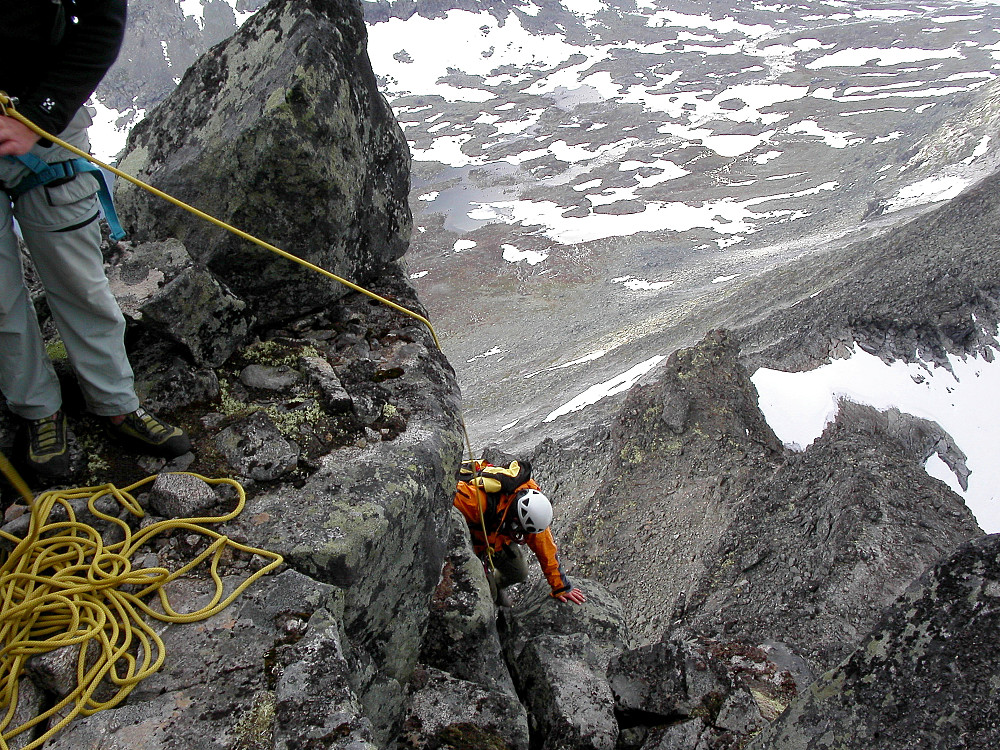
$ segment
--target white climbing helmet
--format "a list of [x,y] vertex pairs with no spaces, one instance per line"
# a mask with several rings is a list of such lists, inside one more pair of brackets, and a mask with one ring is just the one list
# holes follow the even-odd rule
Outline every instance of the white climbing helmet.
[[546,496],[541,492],[535,489],[529,489],[519,492],[515,499],[517,515],[520,524],[526,533],[538,533],[544,531],[551,524],[553,517],[553,512],[551,504]]

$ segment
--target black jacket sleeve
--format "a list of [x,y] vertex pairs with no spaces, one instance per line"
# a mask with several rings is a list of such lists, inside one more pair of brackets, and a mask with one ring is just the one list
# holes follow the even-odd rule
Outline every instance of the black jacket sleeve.
[[76,16],[76,22],[67,17],[65,32],[62,39],[50,52],[43,64],[43,70],[32,87],[19,98],[18,109],[23,115],[50,133],[57,134],[64,129],[82,104],[89,98],[118,56],[124,34],[126,17],[126,0],[76,0],[72,13]]

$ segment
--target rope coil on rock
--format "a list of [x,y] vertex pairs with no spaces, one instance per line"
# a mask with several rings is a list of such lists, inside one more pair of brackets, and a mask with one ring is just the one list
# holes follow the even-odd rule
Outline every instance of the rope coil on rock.
[[[156,478],[152,476],[122,489],[110,485],[44,492],[32,501],[29,529],[23,539],[0,530],[0,538],[14,549],[0,555],[0,702],[7,712],[0,720],[0,747],[8,748],[7,740],[49,719],[59,718],[44,734],[24,747],[36,748],[76,717],[116,706],[142,680],[161,668],[165,655],[163,640],[142,616],[169,623],[188,623],[205,620],[225,608],[250,585],[284,562],[279,554],[247,546],[205,526],[230,521],[242,513],[246,498],[242,486],[233,479],[213,479],[191,474],[211,485],[231,485],[239,495],[235,508],[225,515],[158,521],[134,532],[128,523],[98,507],[98,502],[107,497],[138,521],[146,515],[131,493]],[[18,683],[28,658],[75,645],[76,686],[52,707],[16,727],[10,727],[18,702]],[[208,543],[203,551],[174,571],[159,566],[139,567],[134,561],[158,536],[181,531],[202,535]],[[164,587],[205,564],[215,587],[208,603],[194,612],[178,612]],[[269,560],[228,592],[218,567],[224,556],[234,550]],[[88,511],[123,538],[108,544],[98,530],[78,520],[72,502],[86,500]],[[94,696],[103,681],[114,693],[105,700]],[[53,520],[53,511],[62,511],[66,520]],[[158,609],[147,602],[155,593]]]

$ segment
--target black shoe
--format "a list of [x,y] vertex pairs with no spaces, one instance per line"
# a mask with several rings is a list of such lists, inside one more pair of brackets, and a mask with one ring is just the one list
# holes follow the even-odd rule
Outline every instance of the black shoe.
[[127,415],[121,423],[108,422],[109,430],[115,435],[151,454],[172,458],[185,454],[191,450],[191,441],[181,428],[169,424],[141,408]]
[[64,413],[60,410],[51,416],[41,419],[27,421],[28,442],[26,460],[27,465],[37,476],[57,480],[70,478],[74,472],[69,448],[70,435]]

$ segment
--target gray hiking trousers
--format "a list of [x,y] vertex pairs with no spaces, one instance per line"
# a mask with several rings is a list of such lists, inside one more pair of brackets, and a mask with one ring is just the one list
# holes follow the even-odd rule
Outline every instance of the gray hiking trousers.
[[494,579],[491,583],[491,589],[495,586],[499,590],[526,581],[528,574],[528,566],[521,545],[515,544],[510,544],[505,546],[493,555],[493,562],[495,569]]
[[[104,417],[132,412],[140,405],[134,391],[134,376],[124,348],[125,322],[104,273],[98,216],[97,181],[91,174],[80,174],[65,184],[36,187],[21,196],[14,205],[0,194],[0,390],[12,412],[30,421],[54,414],[62,405],[59,384],[45,348],[33,306],[24,281],[21,257],[12,219],[16,219],[46,294],[48,303],[90,411]],[[87,128],[93,120],[83,107],[59,137],[82,150],[89,150]],[[19,163],[0,157],[0,188],[16,185],[30,170]],[[45,148],[36,145],[31,152],[48,163],[73,159],[75,155],[57,146]]]

